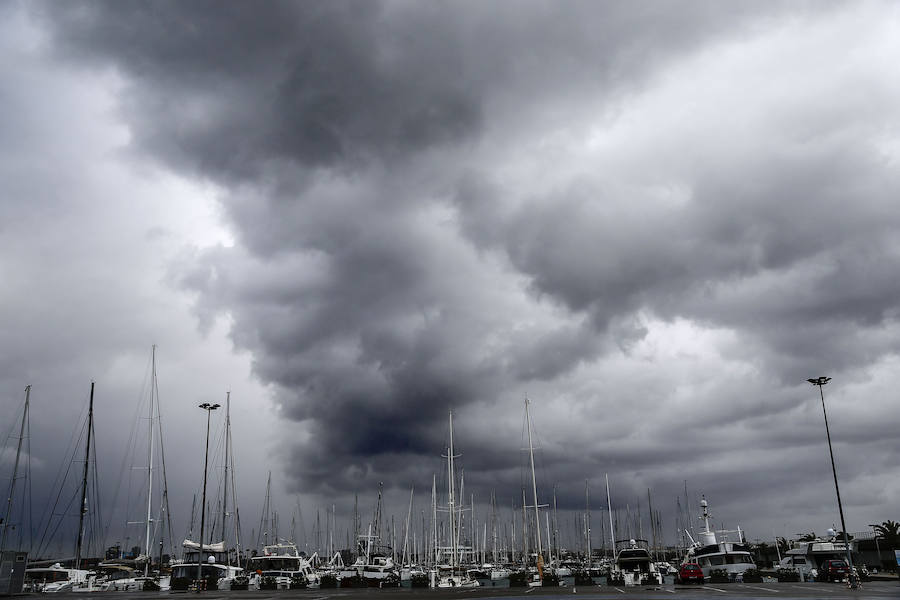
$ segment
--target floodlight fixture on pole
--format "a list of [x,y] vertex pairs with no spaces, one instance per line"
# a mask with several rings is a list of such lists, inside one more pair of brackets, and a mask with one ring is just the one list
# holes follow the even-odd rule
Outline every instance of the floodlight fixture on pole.
[[221,406],[217,404],[201,403],[198,407],[207,411],[207,423],[203,481],[201,512],[201,519],[198,558],[198,567],[196,587],[198,593],[205,588],[201,584],[203,579],[202,575],[203,555],[203,543],[205,520],[206,497],[208,458],[208,452],[211,412]]
[[823,386],[827,384],[831,379],[830,377],[820,376],[821,377],[807,379],[808,382],[819,387],[828,444],[839,511],[849,570],[849,580],[851,587],[855,588],[857,584],[853,566],[848,534],[845,522],[839,488],[834,459],[829,427],[824,399]]

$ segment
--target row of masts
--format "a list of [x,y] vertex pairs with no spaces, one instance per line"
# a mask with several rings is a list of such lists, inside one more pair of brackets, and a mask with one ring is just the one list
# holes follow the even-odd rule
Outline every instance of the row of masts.
[[[433,476],[431,530],[427,532],[425,512],[422,511],[421,536],[411,527],[415,490],[411,487],[405,525],[401,530],[402,545],[397,543],[397,530],[392,516],[389,532],[386,536],[382,523],[383,501],[381,484],[372,520],[364,532],[356,498],[352,523],[353,536],[347,535],[347,549],[351,539],[356,540],[357,555],[368,557],[380,548],[389,551],[395,562],[425,564],[447,564],[454,567],[479,561],[488,562],[488,522],[477,524],[474,515],[475,498],[471,493],[468,506],[458,498],[463,497],[464,476],[456,477],[457,455],[453,437],[453,414],[449,414],[450,432],[447,453],[441,456],[447,459],[447,504],[441,507],[437,500],[437,478]],[[528,405],[526,400],[526,423],[529,441],[528,456],[532,468],[531,489],[533,502],[529,504],[526,491],[522,490],[521,549],[517,550],[515,524],[501,536],[496,515],[496,497],[491,493],[490,557],[493,562],[514,562],[516,553],[524,560],[533,555],[536,561],[544,562],[545,550],[548,561],[552,559],[554,546],[558,557],[560,552],[558,539],[559,527],[554,486],[552,528],[549,512],[541,524],[539,510],[550,505],[537,503],[537,484],[534,472],[534,443]],[[315,542],[311,549],[304,530],[296,536],[296,525],[298,517],[303,530],[303,520],[298,499],[295,515],[291,518],[291,539],[298,541],[308,554],[333,556],[336,552],[337,518],[334,504],[326,512],[324,548],[320,512],[316,511]],[[269,472],[257,543],[265,545],[278,539],[278,515],[270,510],[271,476]],[[591,538],[589,481],[585,480],[585,510],[580,522],[584,547],[584,556],[590,556],[593,544]],[[629,537],[643,537],[643,525],[638,511],[635,530],[631,528],[632,519],[630,509],[626,508],[628,515],[624,529]],[[619,528],[618,511],[612,511],[610,506],[610,533]],[[602,551],[606,554],[605,527],[601,527]],[[437,512],[447,513],[446,522],[438,519]],[[614,553],[614,542],[611,534],[609,556]],[[529,539],[536,544],[537,549],[531,553]],[[653,525],[654,549],[657,528]],[[530,519],[526,511],[532,509],[534,514]],[[465,513],[471,513],[468,526]],[[501,538],[506,540],[501,549]],[[421,552],[427,546],[429,553]]]
[[[404,563],[421,557],[426,546],[431,548],[431,563],[448,561],[451,567],[459,566],[464,559],[487,558],[488,523],[484,521],[480,532],[476,530],[474,493],[468,508],[461,502],[463,479],[457,492],[456,460],[460,457],[453,446],[453,411],[449,415],[450,429],[447,459],[448,495],[446,507],[438,507],[435,476],[432,488],[432,525],[430,535],[426,535],[425,516],[422,512],[422,535],[417,536],[412,525],[414,489],[411,489],[403,536],[402,549],[397,557],[393,519],[391,525],[391,552]],[[538,567],[544,563],[546,533],[547,560],[552,559],[552,547],[558,548],[559,523],[556,514],[556,494],[554,489],[552,529],[549,513],[542,525],[539,509],[549,507],[538,502],[535,468],[533,430],[529,408],[530,401],[525,398],[525,412],[532,495],[530,503],[523,487],[522,494],[522,558],[529,557],[529,537],[536,545],[534,556]],[[154,442],[159,441],[163,489],[160,512],[165,518],[171,542],[171,521],[165,477],[165,461],[161,441],[162,436],[156,363],[156,347],[152,347],[150,397],[148,409],[147,496],[144,533],[145,575],[149,567],[154,535],[153,528]],[[241,555],[240,526],[237,506],[229,513],[229,487],[233,503],[235,491],[230,423],[230,393],[226,393],[224,484],[222,488],[220,534],[224,539],[228,517],[233,517],[233,532],[237,553]],[[80,565],[83,551],[84,523],[88,505],[88,472],[92,452],[94,385],[92,381],[88,411],[78,530],[75,552],[75,564]],[[515,525],[501,537],[496,516],[496,497],[492,491],[490,521],[491,559],[497,563],[503,555],[512,558],[516,544]],[[382,498],[380,490],[373,520],[366,535],[361,534],[358,508],[354,512],[354,540],[366,540],[367,555],[373,542],[382,536]],[[14,494],[28,411],[31,386],[28,385],[11,487],[7,504],[7,523]],[[590,558],[592,551],[589,484],[585,479],[585,511],[581,522],[585,554]],[[266,499],[260,531],[268,544],[270,531],[277,532],[277,516],[269,524],[271,472],[266,487]],[[326,535],[329,556],[336,553],[336,510],[332,504]],[[653,546],[658,549],[659,515],[653,511],[648,488]],[[630,531],[630,514],[628,520],[629,536],[643,537],[642,521],[638,510],[638,532]],[[608,499],[610,542],[614,540],[613,510]],[[0,549],[5,547],[9,526],[3,526]],[[437,515],[439,510],[448,514],[447,524],[440,524]],[[297,509],[303,539],[305,534],[298,498]],[[292,518],[291,537],[296,541],[296,519]],[[317,512],[317,549],[321,529]],[[471,512],[470,525],[466,526],[465,512]],[[533,509],[533,519],[527,518],[527,509]],[[609,485],[607,476],[607,495],[609,499]],[[271,537],[277,542],[277,533]]]

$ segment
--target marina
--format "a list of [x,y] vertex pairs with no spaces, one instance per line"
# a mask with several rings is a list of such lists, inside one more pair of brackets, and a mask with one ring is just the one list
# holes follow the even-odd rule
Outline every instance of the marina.
[[[394,517],[387,516],[383,501],[383,482],[378,485],[372,520],[363,526],[357,499],[352,520],[357,548],[341,550],[335,541],[336,519],[333,510],[328,518],[328,547],[320,549],[331,559],[321,560],[318,548],[311,556],[299,549],[295,525],[300,513],[293,515],[289,540],[278,534],[278,513],[272,507],[270,472],[267,480],[256,550],[242,547],[238,515],[230,413],[231,395],[225,397],[223,471],[218,512],[205,536],[206,466],[203,475],[199,540],[183,539],[180,554],[163,556],[159,524],[169,524],[166,478],[154,484],[154,475],[164,475],[164,469],[154,468],[154,456],[164,457],[154,347],[151,353],[151,374],[147,410],[146,496],[138,496],[144,513],[142,544],[130,557],[111,547],[103,561],[90,555],[84,525],[92,520],[90,495],[96,492],[90,460],[83,460],[80,485],[75,488],[81,504],[74,559],[57,559],[35,556],[26,564],[20,589],[27,593],[85,594],[206,592],[227,594],[315,591],[328,597],[366,588],[384,594],[410,594],[421,590],[508,596],[517,593],[603,594],[608,593],[748,594],[758,590],[781,594],[816,589],[831,595],[846,587],[889,585],[877,532],[891,540],[897,525],[891,521],[874,526],[877,561],[870,572],[860,552],[861,534],[846,535],[830,529],[823,538],[810,534],[795,540],[776,539],[774,560],[766,543],[750,543],[743,529],[714,529],[707,499],[701,494],[697,513],[691,518],[687,488],[675,544],[665,542],[649,488],[646,501],[652,540],[643,539],[644,524],[639,503],[622,514],[612,506],[609,478],[605,476],[608,531],[601,530],[600,539],[590,539],[590,487],[586,481],[583,549],[570,549],[560,543],[555,485],[552,504],[540,504],[535,456],[535,431],[528,397],[524,402],[524,431],[527,473],[519,506],[512,505],[507,524],[500,523],[493,492],[488,515],[478,524],[474,493],[467,500],[452,412],[448,412],[445,479],[439,489],[437,473],[432,478],[430,521],[421,510],[421,528],[416,528],[412,518],[415,495],[411,489],[399,547]],[[94,420],[95,387],[92,383],[85,424],[85,456],[89,458],[96,435]],[[31,394],[28,388],[22,419],[23,433]],[[684,567],[695,568],[699,580],[688,580]],[[207,419],[220,405],[203,403]],[[152,556],[158,542],[160,553]]]
[[[530,588],[526,590],[511,588],[492,588],[421,590],[396,588],[388,589],[367,589],[284,591],[263,590],[258,592],[234,591],[208,593],[203,597],[239,600],[269,600],[295,598],[302,600],[399,600],[421,598],[444,600],[468,598],[497,598],[505,600],[526,600],[538,597],[550,599],[578,597],[589,600],[607,600],[625,597],[655,599],[679,597],[688,600],[737,598],[751,600],[756,598],[801,599],[840,599],[896,598],[900,589],[900,583],[893,581],[868,582],[863,589],[849,590],[844,586],[821,583],[799,584],[772,583],[758,584],[740,584],[721,586],[681,586],[669,585],[646,587],[587,587],[548,589],[544,588]],[[94,598],[135,598],[133,594],[121,592],[105,592],[101,594],[81,593],[76,596],[61,592],[61,597]],[[147,592],[140,595],[141,598],[182,598],[186,592],[155,593]]]

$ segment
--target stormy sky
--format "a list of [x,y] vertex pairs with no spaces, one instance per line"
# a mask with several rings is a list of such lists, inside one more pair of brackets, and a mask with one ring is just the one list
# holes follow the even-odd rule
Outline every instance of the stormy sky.
[[116,480],[145,386],[151,344],[156,344],[173,516],[184,532],[202,473],[204,414],[195,405],[232,398],[237,477],[244,529],[256,526],[268,471],[273,471],[273,502],[289,515],[299,498],[308,531],[316,512],[335,506],[339,531],[352,513],[355,493],[368,515],[382,481],[391,513],[404,516],[409,489],[416,486],[418,511],[429,509],[432,475],[441,482],[450,408],[467,490],[483,506],[493,490],[506,511],[525,481],[523,399],[528,396],[540,445],[538,477],[542,503],[555,485],[561,511],[582,510],[586,479],[598,510],[609,472],[614,509],[645,502],[650,487],[667,536],[673,537],[675,501],[688,485],[691,508],[703,492],[718,522],[762,539],[839,525],[819,395],[805,380],[824,374],[832,437],[849,531],[898,516],[900,447],[893,375],[900,366],[900,83],[893,64],[900,53],[900,9],[890,2],[495,2],[6,2],[0,5],[0,308],[0,396],[5,434],[32,383],[32,467],[37,493],[47,495],[93,380],[97,382],[98,465],[102,479]]

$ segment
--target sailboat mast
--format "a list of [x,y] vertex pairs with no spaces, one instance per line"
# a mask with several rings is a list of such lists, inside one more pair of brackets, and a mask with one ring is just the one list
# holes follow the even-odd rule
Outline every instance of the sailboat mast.
[[355,494],[354,509],[354,540],[356,544],[357,550],[357,555],[359,554],[360,544],[359,546],[360,526],[360,520],[358,506],[358,494]]
[[492,546],[492,562],[496,564],[498,560],[497,520],[496,513],[496,503],[495,490],[491,490],[491,524]]
[[455,476],[453,466],[453,439],[452,416],[452,410],[449,411],[449,437],[448,460],[448,479],[449,491],[448,500],[449,522],[450,529],[449,533],[451,545],[451,567],[456,567],[457,554],[455,528],[454,481]]
[[652,507],[652,503],[650,489],[649,487],[647,491],[648,497],[648,508],[650,516],[651,531],[653,543],[653,552],[656,559],[658,559],[657,541],[656,534],[656,528],[654,522],[654,515]]
[[536,525],[537,557],[538,562],[541,563],[543,558],[542,555],[541,529],[539,519],[538,499],[537,495],[533,445],[532,437],[531,424],[529,412],[529,401],[526,395],[525,401],[526,425],[528,431],[529,451],[531,470]]
[[171,520],[171,511],[169,510],[167,477],[165,455],[165,450],[163,439],[161,413],[159,400],[158,379],[154,373],[153,382],[153,388],[156,400],[156,418],[157,424],[158,442],[160,450],[160,460],[162,492],[160,511],[161,515],[161,520],[164,525],[164,533],[163,537],[166,537],[166,530],[172,555],[175,554],[174,538]]
[[410,564],[408,551],[409,537],[409,532],[413,500],[414,486],[411,487],[411,488],[409,505],[404,534],[404,541],[402,561],[404,565]]
[[434,556],[434,561],[431,565],[436,566],[440,560],[438,548],[437,523],[436,494],[436,475],[433,475],[432,500],[432,541]]
[[87,427],[86,449],[83,472],[81,497],[78,532],[75,553],[75,568],[80,570],[81,557],[84,529],[84,518],[87,511],[87,500],[88,472],[90,453],[90,446],[93,423],[93,407],[95,383],[92,380],[90,394]]
[[615,546],[615,529],[613,525],[613,518],[611,508],[611,504],[609,488],[608,472],[606,475],[606,485],[608,505],[608,509],[610,524],[610,533],[612,545],[612,555],[615,556],[616,549]]
[[586,478],[585,483],[586,516],[586,524],[585,522],[586,534],[587,558],[589,567],[592,559],[591,536],[590,502],[589,491],[589,484]]
[[[374,533],[370,531],[370,535],[375,536],[369,538],[369,543],[377,539],[380,539],[382,527],[381,528],[381,523],[383,508],[383,482],[379,482],[379,487],[374,522]],[[377,551],[377,545],[376,543],[374,550]],[[367,554],[370,555],[371,551]]]
[[545,519],[547,532],[548,546],[548,561],[551,565],[553,558],[552,551],[552,546],[550,542],[551,538],[550,517],[549,513],[545,513]]
[[[228,467],[230,443],[230,390],[226,394],[225,438],[225,450],[223,484],[222,521],[222,536],[224,541],[226,537],[226,526],[228,490],[229,485],[228,472]],[[226,563],[230,568],[230,553],[227,548],[226,543]]]
[[559,555],[559,543],[558,539],[559,535],[559,528],[557,506],[557,499],[556,495],[558,486],[554,485],[553,490],[553,529],[552,538],[550,537],[550,533],[548,533],[548,559],[552,560],[552,550],[555,545],[556,548]]
[[527,568],[528,560],[528,547],[527,524],[527,503],[525,487],[522,485],[522,525],[523,535],[522,533],[523,552],[522,557],[523,563]]
[[25,401],[16,454],[8,498],[5,516],[2,522],[3,533],[0,537],[0,554],[4,550],[8,529],[10,526],[10,521],[12,504],[15,493],[15,489],[22,446],[29,407],[31,384],[25,387]]
[[153,458],[153,442],[154,438],[153,415],[154,397],[156,377],[156,366],[155,357],[156,345],[153,344],[151,354],[151,372],[149,406],[148,426],[149,430],[148,443],[148,485],[147,506],[145,530],[145,552],[147,559],[144,570],[145,577],[149,575],[150,559],[151,553],[150,545],[152,506]]

